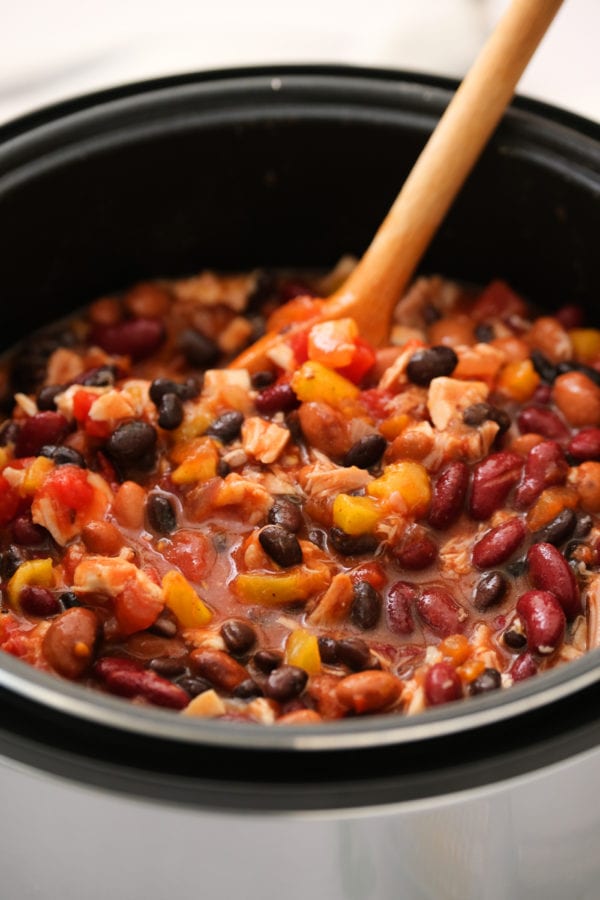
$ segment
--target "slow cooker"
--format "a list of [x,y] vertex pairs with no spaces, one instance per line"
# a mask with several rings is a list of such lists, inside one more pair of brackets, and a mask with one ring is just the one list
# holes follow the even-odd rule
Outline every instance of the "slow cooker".
[[[37,672],[6,654],[0,658],[0,788],[4,811],[0,848],[2,896],[13,898],[222,898],[380,900],[543,898],[596,900],[600,878],[600,806],[593,795],[600,776],[600,663],[597,651],[503,692],[433,709],[412,718],[373,716],[308,727],[268,727],[187,718],[130,704]],[[0,195],[2,347],[102,294],[142,278],[185,275],[203,267],[239,271],[256,266],[331,266],[343,253],[362,253],[456,86],[443,78],[353,68],[289,66],[184,75],[105,91],[29,115],[0,129]],[[422,270],[477,283],[501,276],[546,307],[569,301],[593,306],[600,281],[600,127],[542,103],[515,100],[422,263]]]

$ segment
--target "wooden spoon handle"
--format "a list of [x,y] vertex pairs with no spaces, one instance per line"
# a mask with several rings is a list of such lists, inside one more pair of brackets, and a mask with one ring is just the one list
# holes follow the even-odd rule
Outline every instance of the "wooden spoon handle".
[[[388,336],[392,311],[432,238],[510,101],[520,76],[559,8],[563,0],[514,0],[495,29],[448,106],[362,259],[345,284],[329,299],[327,315],[353,315],[376,344]],[[375,317],[381,334],[373,334]]]

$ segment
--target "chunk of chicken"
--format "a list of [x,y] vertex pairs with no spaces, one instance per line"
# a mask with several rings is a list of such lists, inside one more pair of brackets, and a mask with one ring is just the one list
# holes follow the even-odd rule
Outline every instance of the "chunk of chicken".
[[255,416],[246,418],[242,426],[241,436],[243,449],[247,455],[256,459],[265,464],[273,463],[279,456],[288,442],[290,437],[289,429]]

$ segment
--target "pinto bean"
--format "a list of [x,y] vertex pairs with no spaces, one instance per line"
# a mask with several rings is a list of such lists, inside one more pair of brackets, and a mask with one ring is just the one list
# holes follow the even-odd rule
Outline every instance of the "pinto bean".
[[553,399],[559,409],[570,424],[575,427],[594,426],[600,425],[600,388],[585,374],[576,371],[572,371],[561,375],[555,380],[553,388]]
[[106,556],[116,556],[124,545],[123,537],[115,525],[107,521],[93,521],[84,526],[82,533],[82,539],[86,547],[89,552]]
[[325,403],[314,401],[303,403],[300,407],[298,413],[303,434],[310,445],[333,458],[343,457],[352,447],[349,429],[349,420],[332,407]]
[[579,466],[575,471],[572,479],[575,486],[583,509],[589,513],[596,513],[600,512],[600,462],[592,461],[586,461]]
[[192,652],[191,659],[194,670],[201,676],[205,678],[217,687],[230,692],[239,684],[249,678],[247,670],[239,663],[223,651],[210,648],[201,648]]
[[143,487],[132,481],[125,481],[120,486],[115,495],[113,503],[113,510],[118,522],[124,527],[130,529],[139,530],[143,527],[145,515],[145,505],[146,493]]
[[55,618],[45,635],[42,645],[42,652],[49,665],[62,676],[72,679],[80,678],[91,665],[94,646],[98,632],[99,624],[94,611],[81,607],[73,607]]
[[349,675],[339,681],[336,691],[337,697],[341,704],[358,714],[378,712],[387,708],[399,698],[402,688],[402,684],[399,679],[387,672],[374,670],[369,670]]

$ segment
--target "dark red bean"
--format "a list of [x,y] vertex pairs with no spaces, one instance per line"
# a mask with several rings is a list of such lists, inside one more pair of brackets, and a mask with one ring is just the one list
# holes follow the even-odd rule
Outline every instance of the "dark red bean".
[[12,538],[15,543],[22,546],[34,546],[40,543],[49,536],[47,530],[41,526],[34,524],[29,514],[17,517],[12,524]]
[[51,444],[58,444],[65,437],[69,430],[69,424],[66,418],[58,412],[47,411],[38,413],[24,420],[16,438],[15,455],[20,458],[38,455],[44,445]]
[[277,382],[259,393],[255,400],[255,405],[258,412],[264,415],[271,415],[277,412],[289,412],[299,406],[299,401],[289,382]]
[[435,483],[428,518],[429,524],[436,529],[446,529],[458,519],[462,511],[469,481],[469,469],[463,461],[456,461],[449,464],[442,472]]
[[183,688],[167,680],[151,670],[143,668],[131,660],[111,657],[104,657],[96,662],[94,669],[95,673],[110,692],[125,697],[142,699],[154,705],[176,709],[181,709],[189,704],[189,696]]
[[496,668],[486,668],[483,673],[471,682],[469,686],[469,694],[476,695],[496,690],[501,687],[501,674]]
[[299,696],[303,691],[306,686],[308,679],[308,673],[303,669],[295,666],[287,665],[281,665],[270,673],[265,684],[264,689],[266,696],[279,702],[283,702]]
[[380,433],[373,433],[364,436],[352,446],[345,456],[343,463],[344,466],[355,466],[360,468],[367,469],[375,465],[381,458],[387,446],[385,438]]
[[337,653],[338,661],[344,664],[355,671],[360,671],[366,668],[369,664],[371,657],[370,647],[363,640],[356,638],[349,638],[337,641]]
[[398,581],[389,588],[386,600],[386,615],[388,625],[391,631],[397,634],[406,635],[413,633],[415,626],[412,610],[418,596],[418,592],[415,586],[405,581]]
[[438,554],[438,546],[422,527],[417,525],[411,525],[406,530],[397,545],[393,547],[393,554],[400,567],[411,570],[421,570],[432,564]]
[[552,395],[552,386],[549,384],[539,384],[532,397],[532,402],[536,405],[546,405],[551,401]]
[[472,518],[479,520],[486,520],[499,508],[503,505],[512,487],[519,479],[523,465],[523,459],[516,454],[502,451],[492,454],[475,466],[469,508]]
[[581,306],[573,304],[569,304],[562,307],[554,313],[555,318],[559,321],[563,328],[567,330],[580,327],[583,323],[585,319],[585,314],[584,310]]
[[380,617],[382,605],[382,598],[380,593],[367,581],[360,581],[354,584],[353,591],[353,599],[351,609],[351,619],[353,623],[363,630],[368,630],[374,628]]
[[95,325],[89,335],[89,343],[98,345],[109,354],[118,355],[128,355],[135,361],[147,358],[155,352],[163,343],[165,336],[164,325],[157,319],[149,319],[140,318],[121,322],[113,325]]
[[427,387],[434,378],[451,375],[458,363],[458,357],[452,348],[444,345],[440,345],[416,351],[411,357],[407,366],[407,374],[410,381],[414,384]]
[[573,572],[567,561],[557,548],[549,543],[537,543],[531,547],[528,553],[528,560],[531,580],[534,586],[542,591],[551,591],[560,604],[568,620],[572,620],[582,612],[582,607],[578,585]]
[[424,688],[427,703],[431,706],[438,705],[460,699],[463,695],[462,683],[459,676],[451,663],[443,661],[435,664],[429,669],[425,677]]
[[422,620],[434,631],[442,637],[461,632],[463,628],[463,623],[467,615],[465,611],[456,601],[449,592],[443,588],[432,587],[423,591],[416,601],[416,608]]
[[529,433],[534,433],[539,434],[550,440],[555,440],[559,441],[568,439],[569,435],[569,431],[567,427],[564,423],[554,411],[541,407],[531,406],[521,410],[517,417],[517,422],[519,429],[522,434]]
[[303,555],[301,547],[295,535],[281,526],[275,525],[267,525],[259,531],[258,538],[263,549],[274,562],[283,567],[288,567],[301,564],[303,560]]
[[505,597],[509,586],[507,578],[501,572],[493,571],[485,574],[481,577],[476,587],[473,600],[473,606],[477,609],[481,611],[485,610],[499,604]]
[[229,652],[235,655],[242,655],[249,651],[256,641],[256,633],[252,626],[240,620],[232,619],[223,623],[220,630],[221,635]]
[[173,501],[165,495],[156,493],[152,493],[148,495],[146,502],[146,510],[149,524],[152,530],[158,534],[169,534],[175,531],[177,527],[177,517]]
[[241,412],[234,410],[228,410],[222,414],[212,423],[207,432],[211,436],[216,438],[224,443],[228,443],[239,437],[242,425],[244,421],[244,416]]
[[161,398],[159,406],[158,425],[165,430],[173,430],[179,427],[183,421],[184,413],[182,402],[178,396],[174,393],[167,393]]
[[523,541],[527,531],[524,522],[518,518],[511,518],[487,532],[474,546],[472,556],[473,564],[480,569],[487,569],[501,564],[510,558]]
[[155,454],[157,439],[156,429],[148,423],[136,420],[119,425],[108,440],[106,449],[110,456],[117,464],[127,466],[134,466],[151,454]]
[[523,624],[527,639],[527,645],[529,650],[545,655],[551,654],[559,647],[563,640],[565,631],[566,623],[565,615],[561,606],[554,594],[544,590],[531,590],[520,596],[516,605],[516,610]]
[[592,427],[581,430],[573,437],[568,446],[568,452],[577,460],[600,460],[600,428],[594,428]]
[[522,478],[515,493],[515,506],[520,509],[528,508],[538,497],[545,488],[555,485],[563,484],[566,479],[569,468],[562,449],[559,444],[554,441],[544,441],[531,449],[528,453]]
[[268,517],[269,524],[275,525],[279,526],[292,533],[297,533],[303,525],[303,516],[299,504],[283,496],[275,499],[274,503],[269,512]]
[[278,651],[266,650],[259,650],[252,656],[252,661],[261,672],[268,673],[282,664],[283,660],[283,654]]
[[514,682],[522,681],[537,674],[538,668],[537,663],[531,653],[526,652],[518,656],[515,660],[509,672]]
[[62,610],[59,600],[51,591],[43,587],[32,585],[27,585],[21,591],[19,597],[19,603],[22,610],[26,615],[43,618],[48,618],[59,614]]

